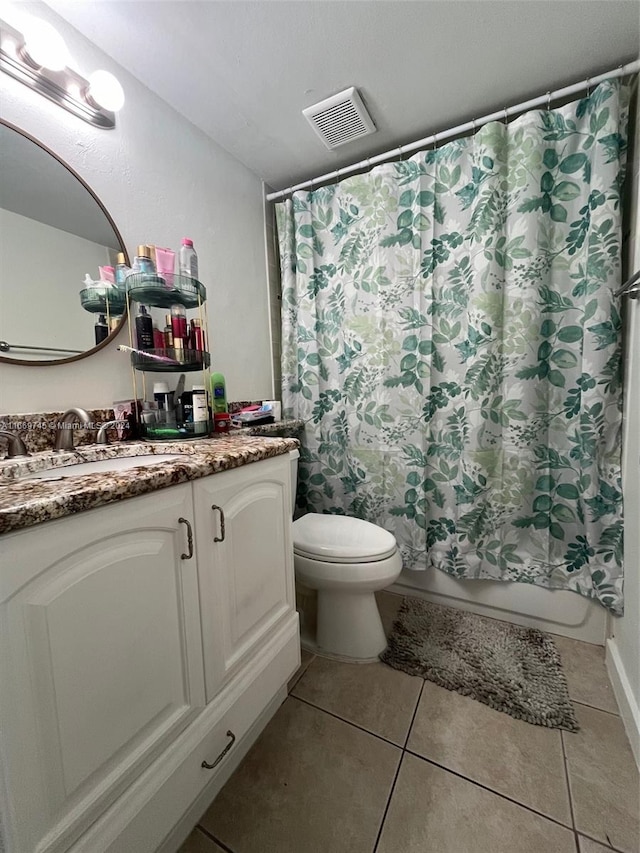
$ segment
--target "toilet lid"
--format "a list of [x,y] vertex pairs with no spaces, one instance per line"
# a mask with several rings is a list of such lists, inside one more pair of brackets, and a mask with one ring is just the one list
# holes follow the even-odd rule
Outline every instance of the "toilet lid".
[[358,563],[385,559],[395,552],[397,544],[394,536],[379,526],[363,520],[345,516],[310,513],[293,522],[293,540],[295,553],[309,558],[333,562]]

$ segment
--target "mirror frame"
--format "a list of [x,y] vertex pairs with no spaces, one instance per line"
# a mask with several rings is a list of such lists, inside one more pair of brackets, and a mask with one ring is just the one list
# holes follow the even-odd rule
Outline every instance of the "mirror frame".
[[[130,262],[128,253],[121,235],[113,219],[96,193],[76,171],[50,148],[27,132],[8,121],[0,117],[0,124],[18,133],[38,146],[55,159],[82,185],[93,198],[110,224],[120,245],[120,251],[125,255],[127,266]],[[127,321],[128,306],[125,306],[125,310],[118,324],[103,341],[80,354],[64,358],[44,360],[23,360],[0,354],[0,362],[25,366],[55,366],[75,362],[92,355],[102,349],[116,337]]]

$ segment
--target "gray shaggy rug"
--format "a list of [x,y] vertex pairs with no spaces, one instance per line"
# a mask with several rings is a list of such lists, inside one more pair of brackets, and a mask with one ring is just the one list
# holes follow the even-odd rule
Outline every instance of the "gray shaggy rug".
[[425,678],[445,688],[473,698],[493,708],[530,723],[574,732],[579,729],[568,691],[559,653],[550,635],[536,629],[528,629],[461,610],[433,604],[417,598],[405,597],[388,640],[388,647],[380,656],[382,661],[399,670]]

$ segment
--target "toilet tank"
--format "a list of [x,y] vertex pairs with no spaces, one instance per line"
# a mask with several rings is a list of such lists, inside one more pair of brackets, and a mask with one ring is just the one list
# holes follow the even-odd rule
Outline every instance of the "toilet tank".
[[291,470],[291,516],[293,516],[295,512],[296,502],[297,478],[299,454],[299,450],[289,450],[289,455]]

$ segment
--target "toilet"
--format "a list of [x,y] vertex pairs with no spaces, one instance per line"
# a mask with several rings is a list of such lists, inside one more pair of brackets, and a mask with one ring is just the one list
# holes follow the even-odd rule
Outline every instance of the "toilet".
[[[375,661],[387,644],[374,593],[396,581],[402,569],[402,563],[395,536],[373,523],[347,516],[310,513],[293,522],[294,565],[296,580],[313,590],[317,590],[317,629],[314,651],[348,660]],[[299,454],[295,450],[291,455],[292,483],[294,494]]]

